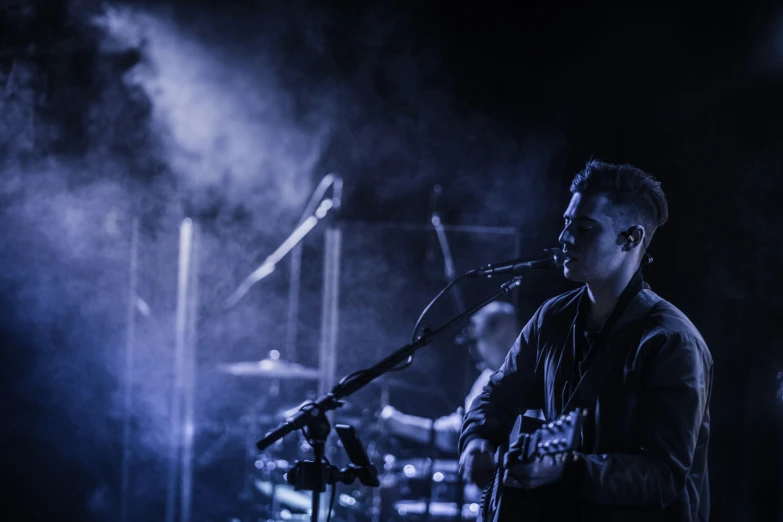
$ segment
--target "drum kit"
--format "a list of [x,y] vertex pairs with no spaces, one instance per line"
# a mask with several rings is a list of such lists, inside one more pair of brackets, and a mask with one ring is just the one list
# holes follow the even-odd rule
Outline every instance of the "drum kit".
[[[466,486],[459,480],[457,459],[443,460],[392,452],[399,447],[382,424],[378,413],[370,410],[360,411],[351,404],[347,404],[330,414],[332,424],[346,424],[354,427],[379,478],[380,487],[369,487],[358,483],[330,486],[320,500],[322,520],[326,519],[329,504],[333,506],[330,519],[336,522],[390,522],[400,520],[474,520],[477,514],[480,491],[474,486]],[[245,516],[233,517],[234,521],[259,521],[310,520],[312,492],[296,490],[286,479],[296,462],[312,459],[312,453],[303,433],[297,433],[280,440],[259,454],[255,447],[256,440],[275,428],[300,409],[301,405],[280,404],[270,413],[244,417],[253,419],[243,432],[247,440],[247,463],[243,491],[239,494]],[[317,381],[321,375],[318,370],[280,359],[278,352],[272,352],[272,357],[257,361],[246,361],[222,364],[217,368],[224,374],[274,381]],[[331,441],[331,437],[327,442],[326,456],[330,463],[339,468],[350,465],[340,440]],[[333,500],[331,488],[336,488]]]

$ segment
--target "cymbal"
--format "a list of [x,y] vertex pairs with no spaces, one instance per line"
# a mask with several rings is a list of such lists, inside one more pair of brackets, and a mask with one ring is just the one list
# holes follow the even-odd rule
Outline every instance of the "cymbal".
[[271,378],[276,379],[303,379],[318,380],[320,376],[320,372],[316,369],[306,367],[297,363],[292,363],[279,359],[264,359],[256,361],[245,361],[230,363],[224,363],[217,365],[222,372],[237,376],[254,376]]

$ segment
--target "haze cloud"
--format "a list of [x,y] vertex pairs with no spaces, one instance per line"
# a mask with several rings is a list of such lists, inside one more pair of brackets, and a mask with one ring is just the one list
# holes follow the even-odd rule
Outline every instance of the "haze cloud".
[[[432,183],[443,183],[446,223],[513,225],[539,216],[550,183],[543,175],[560,138],[509,137],[496,129],[480,114],[456,105],[435,45],[418,43],[407,18],[374,6],[358,19],[311,9],[300,15],[296,3],[242,22],[195,7],[181,9],[141,8],[119,3],[98,15],[74,6],[75,37],[86,71],[80,85],[69,70],[69,53],[45,71],[21,53],[4,76],[2,141],[6,144],[2,181],[4,296],[16,310],[8,319],[36,345],[32,372],[20,377],[19,389],[44,407],[61,411],[62,428],[73,437],[53,443],[62,454],[74,450],[101,480],[90,500],[93,512],[113,513],[117,507],[116,452],[95,453],[95,446],[117,449],[117,423],[129,412],[133,420],[135,458],[144,465],[134,481],[140,516],[159,507],[166,450],[172,376],[173,315],[176,305],[178,226],[188,216],[202,225],[202,304],[210,311],[292,231],[317,180],[333,170],[346,176],[347,210],[355,218],[427,222],[426,200]],[[417,246],[421,236],[394,235],[395,245],[382,243],[387,236],[369,229],[344,249],[353,272],[343,280],[358,290],[372,287],[374,279],[391,274],[382,298],[344,300],[340,358],[347,364],[367,363],[406,340],[418,310],[433,296],[425,284],[440,285],[440,263],[422,268]],[[262,357],[285,337],[287,265],[256,287],[233,313],[201,317],[199,361],[207,374],[200,381],[204,410],[236,412],[259,392],[256,383],[229,383],[208,372],[219,362]],[[301,356],[312,363],[319,330],[322,240],[320,228],[306,242],[300,325]],[[140,221],[137,327],[132,412],[123,411],[124,359],[131,232],[135,218]],[[138,48],[139,62],[126,70],[116,67],[118,58]],[[405,251],[405,262],[394,266],[394,251]],[[347,44],[335,43],[340,32],[352,35]],[[416,368],[425,373],[436,356]],[[490,246],[477,252],[490,257]]]

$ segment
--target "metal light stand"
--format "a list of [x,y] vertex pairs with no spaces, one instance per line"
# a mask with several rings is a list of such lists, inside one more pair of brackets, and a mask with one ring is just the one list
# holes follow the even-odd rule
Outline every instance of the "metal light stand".
[[174,389],[172,394],[166,505],[166,522],[174,522],[179,506],[179,522],[189,522],[192,496],[192,455],[194,431],[195,337],[198,296],[198,255],[199,239],[198,226],[189,218],[185,218],[181,224],[180,231],[179,261],[175,331]]
[[[181,222],[179,233],[179,249],[177,299],[174,352],[174,381],[170,399],[171,411],[166,474],[165,515],[166,522],[185,522],[189,521],[192,496],[192,467],[194,408],[193,395],[195,384],[195,337],[198,300],[198,263],[199,231],[197,225],[188,217]],[[123,433],[119,517],[120,522],[127,522],[132,501],[131,472],[131,417],[133,382],[135,378],[136,312],[147,307],[137,294],[139,263],[140,224],[138,217],[132,220],[127,307],[127,319],[124,357],[123,408]]]

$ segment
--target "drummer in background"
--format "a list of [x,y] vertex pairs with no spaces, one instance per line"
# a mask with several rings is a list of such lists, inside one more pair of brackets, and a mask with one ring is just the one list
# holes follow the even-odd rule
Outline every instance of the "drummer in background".
[[[456,411],[449,415],[434,420],[402,413],[391,406],[386,406],[381,413],[381,419],[385,427],[391,434],[425,444],[432,444],[445,452],[456,452],[464,414],[489,381],[490,377],[503,363],[508,352],[519,334],[520,330],[513,305],[506,302],[495,301],[483,308],[471,317],[468,332],[470,342],[474,343],[477,355],[480,359],[479,367],[482,371],[472,386],[463,406],[458,407]],[[525,415],[544,418],[540,410],[530,410]]]

